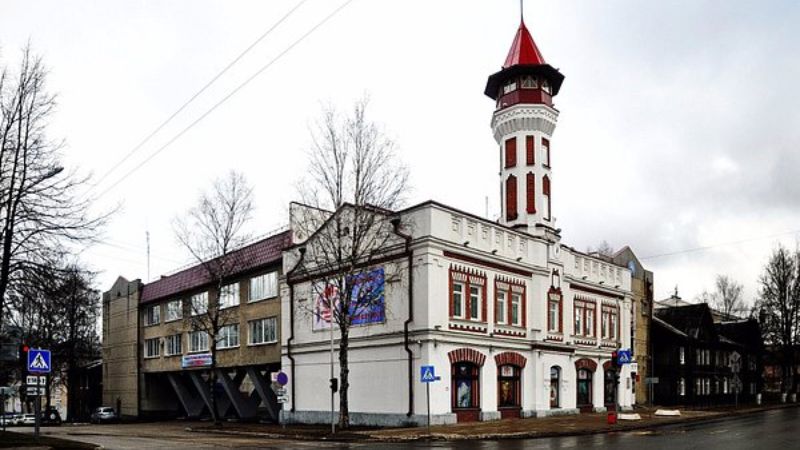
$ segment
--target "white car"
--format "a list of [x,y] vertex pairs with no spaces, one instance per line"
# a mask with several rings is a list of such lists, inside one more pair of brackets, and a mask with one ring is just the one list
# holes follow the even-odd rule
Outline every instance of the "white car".
[[22,425],[35,425],[35,414],[24,414],[22,417]]

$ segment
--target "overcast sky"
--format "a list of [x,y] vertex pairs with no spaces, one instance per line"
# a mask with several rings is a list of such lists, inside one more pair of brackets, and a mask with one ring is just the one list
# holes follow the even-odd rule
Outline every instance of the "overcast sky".
[[[792,1],[526,1],[525,20],[546,60],[567,76],[555,105],[562,112],[553,139],[553,211],[565,243],[583,250],[606,239],[614,248],[629,244],[655,274],[657,298],[665,297],[677,286],[687,300],[712,287],[715,273],[729,274],[744,284],[748,302],[757,294],[757,278],[772,249],[780,242],[793,247],[800,233],[800,57],[800,3]],[[293,185],[303,176],[310,128],[324,103],[345,109],[366,93],[371,99],[371,114],[397,143],[402,158],[412,170],[413,202],[434,199],[483,216],[487,196],[493,219],[498,213],[497,149],[489,125],[494,103],[482,94],[487,77],[501,67],[519,22],[518,1],[355,0],[263,71],[241,90],[112,189],[108,189],[331,13],[344,0],[307,0],[233,68],[90,193],[98,196],[97,211],[123,205],[104,233],[104,243],[86,251],[82,257],[101,273],[97,286],[105,291],[118,275],[146,280],[145,231],[151,235],[151,280],[191,260],[175,241],[171,220],[194,203],[200,191],[230,169],[243,171],[254,186],[257,209],[252,231],[264,234],[286,223],[288,202],[295,198]],[[29,40],[50,69],[49,88],[59,96],[59,108],[51,126],[51,136],[66,139],[65,162],[100,179],[135,146],[301,0],[245,1],[54,1],[0,0],[0,57],[4,63],[17,62],[19,49]]]

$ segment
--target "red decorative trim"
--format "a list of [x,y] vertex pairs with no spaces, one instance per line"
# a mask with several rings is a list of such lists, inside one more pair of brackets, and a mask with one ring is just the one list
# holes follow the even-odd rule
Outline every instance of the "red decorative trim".
[[618,294],[602,290],[575,284],[571,282],[569,286],[571,290],[572,289],[594,294],[606,296],[621,299],[625,298],[623,296]]
[[451,364],[459,362],[470,362],[479,367],[483,367],[486,357],[485,355],[472,348],[459,348],[448,353],[448,357]]
[[474,264],[481,265],[485,267],[507,272],[526,277],[532,276],[532,272],[496,263],[491,261],[487,261],[482,259],[445,250],[442,255],[449,258],[455,259]]
[[525,337],[527,332],[523,331],[519,331],[500,329],[496,329],[492,332],[496,335],[506,336],[511,337]]
[[611,360],[604,362],[602,368],[603,366],[603,370],[606,371],[610,369],[611,367]]
[[588,369],[592,372],[596,371],[597,366],[596,362],[590,359],[583,358],[576,361],[575,364],[576,370],[583,369]]
[[520,368],[524,368],[527,362],[526,358],[520,354],[515,352],[503,352],[495,356],[495,361],[497,366],[508,365],[512,365]]
[[484,334],[487,332],[487,328],[485,324],[481,326],[482,325],[473,325],[454,323],[450,323],[449,328],[453,330],[464,331],[468,332]]

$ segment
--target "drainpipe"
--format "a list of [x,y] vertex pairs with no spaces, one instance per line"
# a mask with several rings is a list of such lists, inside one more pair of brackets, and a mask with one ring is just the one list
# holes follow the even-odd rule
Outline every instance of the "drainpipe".
[[295,359],[291,352],[291,345],[294,338],[294,285],[291,280],[291,277],[295,271],[299,268],[303,261],[306,251],[305,247],[299,247],[300,257],[297,263],[287,274],[287,284],[289,285],[290,293],[290,301],[289,305],[290,309],[289,313],[290,323],[290,334],[287,340],[287,357],[290,361],[291,384],[290,382],[292,404],[291,408],[291,412],[295,412],[295,388],[296,384],[295,371]]
[[398,217],[391,220],[393,227],[393,232],[405,240],[405,253],[408,259],[408,299],[409,303],[408,310],[408,317],[404,322],[404,345],[408,360],[407,374],[408,378],[408,394],[409,392],[407,417],[412,417],[414,410],[414,406],[413,385],[414,381],[413,374],[413,353],[410,347],[409,332],[409,326],[413,319],[413,266],[413,252],[411,248],[412,237],[400,231],[400,218]]

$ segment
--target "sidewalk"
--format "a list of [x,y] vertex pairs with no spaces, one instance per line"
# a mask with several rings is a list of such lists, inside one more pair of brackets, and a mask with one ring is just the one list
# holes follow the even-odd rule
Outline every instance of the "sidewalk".
[[268,438],[311,440],[402,442],[417,440],[468,440],[530,438],[580,435],[610,432],[649,429],[667,425],[715,420],[767,410],[800,406],[796,404],[778,404],[776,405],[748,406],[737,408],[729,407],[701,410],[681,410],[681,417],[655,417],[655,408],[637,408],[636,412],[641,416],[641,420],[633,421],[620,421],[615,425],[607,425],[607,414],[601,413],[526,419],[514,419],[486,422],[478,422],[433,426],[429,435],[426,427],[370,429],[356,428],[331,436],[329,426],[289,426],[284,428],[279,425],[251,424],[226,424],[222,429],[204,426],[190,429],[189,431],[221,434],[258,436]]

